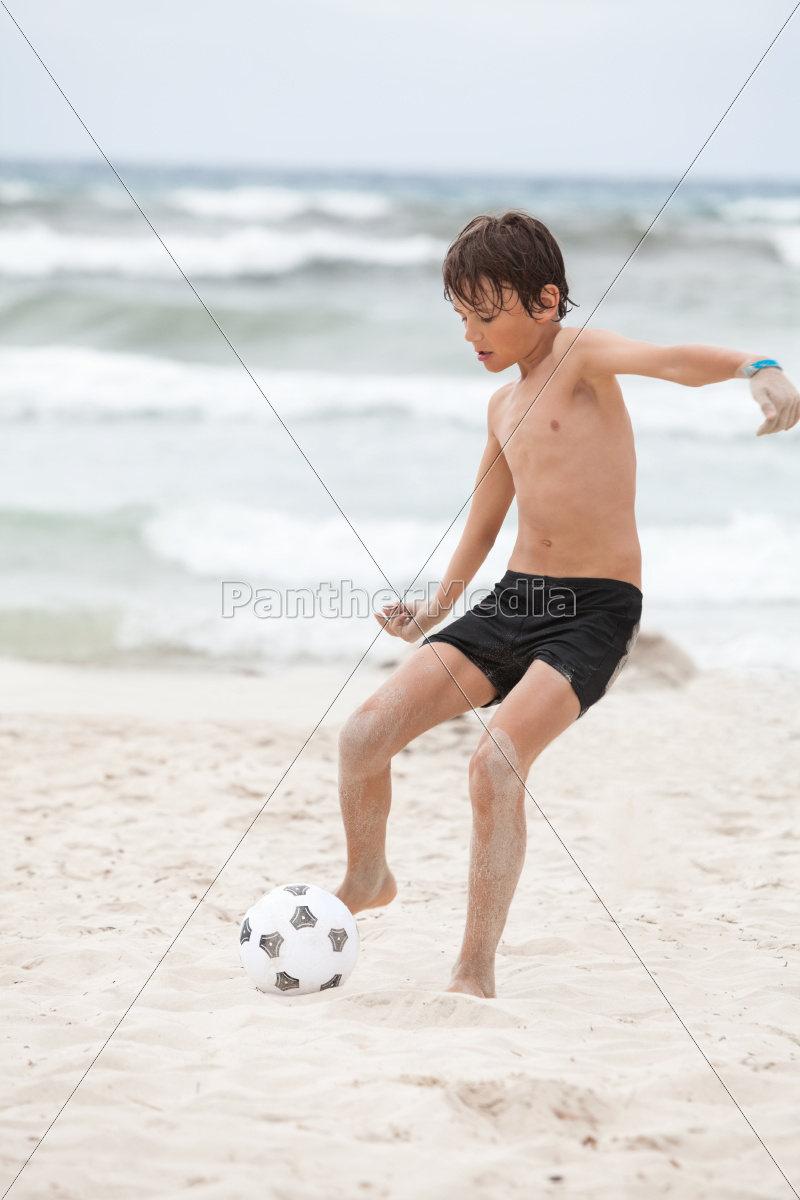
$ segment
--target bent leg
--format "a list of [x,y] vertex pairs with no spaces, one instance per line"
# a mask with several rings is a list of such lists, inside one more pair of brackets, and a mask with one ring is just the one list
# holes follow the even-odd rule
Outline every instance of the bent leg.
[[537,659],[496,711],[470,763],[470,793],[473,809],[473,829],[470,851],[468,910],[463,943],[448,990],[486,997],[495,996],[494,964],[496,951],[524,862],[526,843],[525,793],[523,785],[531,766],[540,752],[579,716],[580,703],[570,684],[550,665]]
[[347,872],[337,894],[353,912],[389,903],[396,895],[396,885],[385,858],[386,827],[391,803],[391,758],[422,732],[454,716],[486,703],[496,695],[496,689],[476,666],[457,649],[443,642],[421,647],[347,720],[340,737],[339,793],[347,843]]

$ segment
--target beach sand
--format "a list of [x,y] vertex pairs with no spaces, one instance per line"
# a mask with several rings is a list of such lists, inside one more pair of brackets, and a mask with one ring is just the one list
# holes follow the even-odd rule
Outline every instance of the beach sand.
[[[499,953],[497,1001],[444,994],[462,930],[470,818],[465,769],[479,733],[473,716],[459,718],[425,736],[397,758],[389,854],[401,891],[391,908],[359,917],[362,955],[347,988],[307,997],[275,998],[257,993],[238,964],[238,925],[247,906],[277,883],[308,880],[333,889],[342,877],[343,843],[335,791],[336,722],[376,681],[358,677],[282,783],[282,775],[347,672],[304,670],[273,679],[86,670],[7,663],[0,674],[3,859],[2,1188],[6,1188],[134,997],[132,1008],[9,1194],[17,1200],[137,1200],[182,1197],[210,1200],[605,1198],[612,1200],[782,1200],[791,1190],[580,873],[580,865],[796,1188],[800,1189],[800,935],[797,898],[800,875],[800,677],[785,672],[698,673],[652,638],[607,698],[546,751],[531,773],[529,788],[554,828],[530,804],[528,860]],[[225,868],[196,915],[183,925],[222,864]],[[140,995],[139,990],[179,930],[181,935]]]

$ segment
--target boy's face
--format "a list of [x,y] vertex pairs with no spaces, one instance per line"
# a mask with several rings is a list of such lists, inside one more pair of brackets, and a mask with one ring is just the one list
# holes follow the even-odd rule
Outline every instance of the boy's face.
[[553,321],[551,313],[558,307],[559,291],[554,285],[546,285],[541,294],[541,303],[549,308],[531,317],[520,302],[517,293],[510,288],[504,289],[502,310],[492,317],[489,309],[472,308],[459,299],[452,306],[463,322],[466,340],[474,347],[479,359],[490,373],[498,373],[517,363],[524,363],[541,351],[543,341],[561,326]]

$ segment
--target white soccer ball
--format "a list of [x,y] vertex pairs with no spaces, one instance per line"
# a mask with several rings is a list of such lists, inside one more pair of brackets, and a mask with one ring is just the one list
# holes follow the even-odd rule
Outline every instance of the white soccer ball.
[[240,957],[245,971],[260,990],[277,995],[294,995],[311,993],[342,986],[354,970],[359,950],[359,937],[355,919],[345,904],[332,894],[315,885],[291,884],[277,887],[263,897],[247,911],[240,932]]

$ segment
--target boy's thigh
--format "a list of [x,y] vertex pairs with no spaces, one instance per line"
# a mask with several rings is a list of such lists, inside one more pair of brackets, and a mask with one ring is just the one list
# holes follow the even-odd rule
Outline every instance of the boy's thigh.
[[548,663],[541,660],[534,660],[522,678],[496,709],[488,726],[489,731],[501,730],[510,738],[525,774],[540,752],[578,718],[580,711],[580,702],[570,683]]
[[430,728],[457,715],[485,705],[497,695],[497,689],[486,677],[461,651],[446,643],[434,643],[417,649],[361,707],[364,712],[379,710],[394,718],[398,739],[410,740]]

